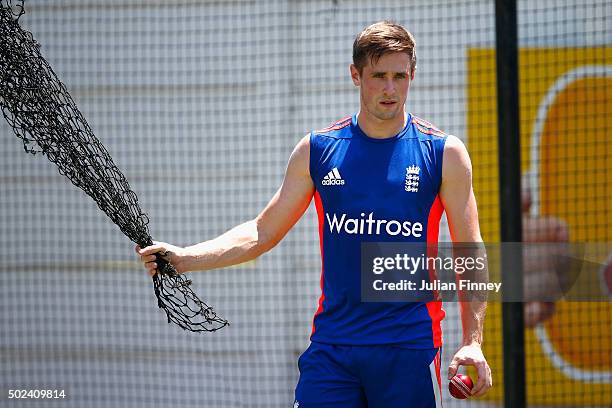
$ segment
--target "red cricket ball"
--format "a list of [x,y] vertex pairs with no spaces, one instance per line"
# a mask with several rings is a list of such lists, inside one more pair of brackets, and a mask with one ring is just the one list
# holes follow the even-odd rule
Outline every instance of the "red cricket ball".
[[449,391],[451,395],[455,398],[460,399],[468,399],[471,395],[471,391],[473,387],[473,383],[472,379],[468,376],[463,374],[457,374],[450,380],[449,385]]

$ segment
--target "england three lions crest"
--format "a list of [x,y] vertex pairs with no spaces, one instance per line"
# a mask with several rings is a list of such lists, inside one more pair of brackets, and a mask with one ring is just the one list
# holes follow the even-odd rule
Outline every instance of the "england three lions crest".
[[410,192],[414,192],[414,193],[418,192],[419,182],[419,177],[420,169],[417,165],[412,165],[406,168],[405,191]]

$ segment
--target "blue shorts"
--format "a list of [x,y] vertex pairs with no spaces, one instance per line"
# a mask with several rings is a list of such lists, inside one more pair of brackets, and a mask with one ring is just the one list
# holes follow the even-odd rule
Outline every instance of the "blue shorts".
[[440,348],[424,349],[412,349],[399,345],[363,346],[351,346],[335,345],[313,342],[298,360],[300,376],[296,389],[294,407],[305,408],[400,408],[404,407],[433,408],[441,407]]

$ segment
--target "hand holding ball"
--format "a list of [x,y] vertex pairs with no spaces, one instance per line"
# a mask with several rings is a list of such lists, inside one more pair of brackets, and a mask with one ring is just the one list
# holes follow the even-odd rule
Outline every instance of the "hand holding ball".
[[471,396],[471,392],[473,388],[473,383],[472,379],[468,376],[463,374],[457,374],[450,380],[449,385],[449,391],[451,395],[455,398],[460,399],[466,399]]

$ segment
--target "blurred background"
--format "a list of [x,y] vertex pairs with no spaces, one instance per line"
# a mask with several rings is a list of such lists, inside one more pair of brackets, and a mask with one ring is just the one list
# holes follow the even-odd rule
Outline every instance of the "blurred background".
[[[471,155],[483,239],[489,243],[500,242],[495,19],[495,3],[487,0],[335,1],[262,0],[202,1],[172,0],[29,1],[19,23],[34,34],[44,55],[69,90],[93,130],[125,174],[150,220],[153,239],[185,246],[209,239],[257,215],[280,185],[290,152],[301,137],[358,111],[358,92],[349,77],[353,39],[369,23],[391,18],[413,32],[417,43],[418,67],[406,109],[464,140]],[[7,389],[65,389],[68,399],[54,402],[57,406],[88,407],[290,407],[298,375],[297,358],[306,348],[319,295],[320,263],[317,223],[314,205],[279,246],[256,261],[228,269],[192,274],[194,291],[232,325],[216,333],[193,334],[169,324],[156,302],[150,278],[138,262],[132,245],[84,193],[72,186],[46,158],[25,156],[22,143],[3,120],[0,124],[0,348],[0,406],[18,406],[5,398]],[[606,243],[612,241],[612,1],[606,0],[517,1],[523,237],[526,242]],[[533,301],[525,302],[525,374],[529,407],[603,407],[612,405],[612,255],[603,250],[590,255],[599,265],[597,286],[608,302]],[[501,304],[491,303],[485,324],[484,351],[493,372],[494,386],[484,399],[454,401],[443,386],[445,406],[503,407],[504,391]],[[443,373],[461,340],[461,326],[456,303],[445,304]],[[19,401],[20,406],[51,404],[43,401]],[[443,223],[440,241],[451,239]]]

